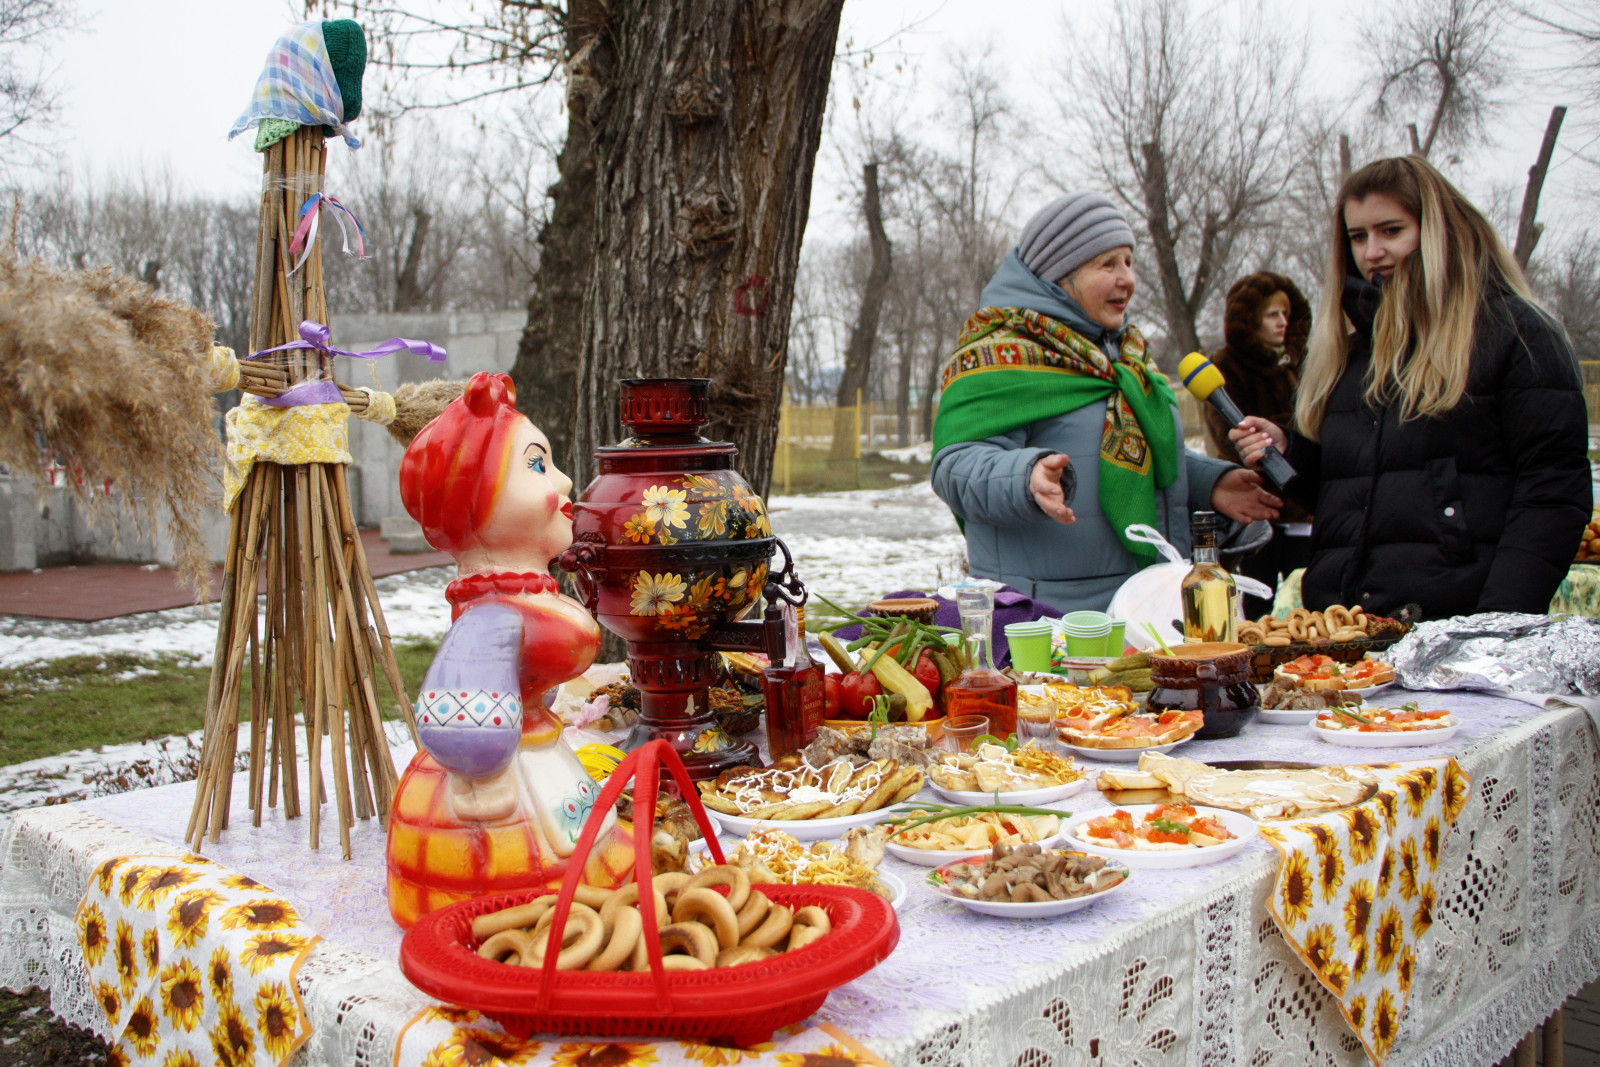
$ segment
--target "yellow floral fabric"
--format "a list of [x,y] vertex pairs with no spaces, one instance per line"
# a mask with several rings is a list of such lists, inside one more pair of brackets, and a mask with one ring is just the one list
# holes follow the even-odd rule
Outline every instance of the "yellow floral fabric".
[[349,464],[353,460],[348,448],[348,406],[344,404],[314,404],[283,408],[267,406],[248,393],[226,416],[227,436],[224,509],[230,512],[256,461],[293,465],[318,462]]
[[395,1050],[394,1067],[852,1067],[888,1067],[883,1059],[831,1024],[808,1028],[798,1024],[774,1032],[772,1040],[748,1049],[707,1044],[691,1040],[585,1040],[546,1035],[517,1038],[491,1019],[474,1010],[437,1004],[421,1012],[408,1023]]
[[1435,881],[1444,841],[1470,798],[1471,783],[1452,758],[1372,766],[1380,785],[1373,799],[1351,808],[1307,819],[1260,826],[1260,833],[1284,855],[1268,908],[1290,946],[1339,1003],[1340,1010],[1375,1064],[1382,1064],[1396,1037],[1418,964],[1421,941],[1431,926],[1438,895]]
[[114,1036],[113,1062],[168,1067],[185,1064],[224,1064],[228,1067],[279,1067],[312,1033],[299,998],[294,973],[317,937],[283,898],[247,876],[234,874],[200,857],[128,856],[108,860],[96,869],[75,917],[90,983]]

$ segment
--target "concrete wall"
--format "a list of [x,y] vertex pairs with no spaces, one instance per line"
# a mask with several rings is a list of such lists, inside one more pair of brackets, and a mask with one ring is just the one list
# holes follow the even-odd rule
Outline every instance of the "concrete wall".
[[[392,393],[403,382],[440,378],[459,379],[480,371],[510,371],[527,313],[519,310],[460,314],[368,314],[331,316],[332,339],[335,346],[355,352],[396,336],[431,341],[447,348],[448,361],[436,365],[408,352],[375,361],[338,359],[337,376],[349,384],[373,386]],[[147,531],[142,537],[122,509],[102,510],[98,523],[90,524],[83,508],[66,488],[52,488],[44,498],[37,497],[31,479],[15,479],[0,473],[0,571],[26,570],[55,564],[117,561],[172,564],[172,547],[164,530]],[[348,422],[353,463],[348,477],[359,525],[379,527],[385,518],[405,515],[398,498],[397,475],[402,450],[384,428],[352,418]],[[205,537],[215,561],[226,551],[227,519],[220,509],[220,488],[217,508],[205,517]]]

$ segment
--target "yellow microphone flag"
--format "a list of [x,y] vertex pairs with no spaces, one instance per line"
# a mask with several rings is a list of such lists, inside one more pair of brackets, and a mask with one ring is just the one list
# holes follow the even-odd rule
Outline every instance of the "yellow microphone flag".
[[1206,401],[1212,393],[1224,385],[1224,379],[1220,371],[1201,353],[1193,352],[1181,358],[1178,367],[1178,374],[1186,389],[1199,400]]

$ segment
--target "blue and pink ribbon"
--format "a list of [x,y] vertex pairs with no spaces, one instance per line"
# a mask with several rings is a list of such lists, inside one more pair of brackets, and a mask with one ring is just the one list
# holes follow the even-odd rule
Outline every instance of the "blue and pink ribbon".
[[[311,195],[300,208],[298,214],[300,221],[290,243],[288,251],[292,257],[299,250],[299,258],[288,273],[290,278],[305,264],[317,239],[323,207],[331,212],[341,231],[344,253],[360,259],[368,258],[364,248],[364,228],[351,210],[336,198],[319,192]],[[343,217],[348,217],[355,230],[356,247],[353,253],[350,245],[350,234]]]
[[[359,352],[340,349],[330,345],[331,333],[329,326],[311,320],[303,320],[299,327],[299,339],[271,348],[251,353],[245,359],[252,359],[274,352],[302,349],[311,349],[330,356],[345,356],[362,359],[378,359],[404,351],[426,356],[429,362],[437,363],[446,361],[447,354],[444,348],[430,342],[396,337],[389,339],[370,349]],[[261,399],[260,403],[268,406],[287,407],[329,403],[344,403],[336,383],[329,381],[307,381],[295,385],[276,398]]]

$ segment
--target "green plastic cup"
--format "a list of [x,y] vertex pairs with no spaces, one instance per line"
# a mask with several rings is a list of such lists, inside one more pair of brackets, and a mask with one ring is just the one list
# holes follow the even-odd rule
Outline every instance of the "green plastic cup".
[[1126,622],[1122,620],[1112,620],[1111,629],[1106,641],[1106,655],[1113,658],[1118,658],[1122,656],[1125,648],[1125,632]]
[[1034,672],[1048,672],[1051,668],[1050,658],[1051,630],[1049,623],[1024,622],[1005,625],[1005,634],[1010,650],[1012,665],[1017,671]]

